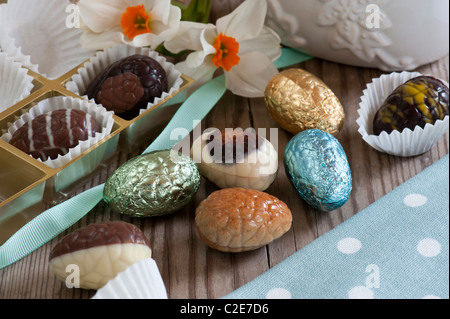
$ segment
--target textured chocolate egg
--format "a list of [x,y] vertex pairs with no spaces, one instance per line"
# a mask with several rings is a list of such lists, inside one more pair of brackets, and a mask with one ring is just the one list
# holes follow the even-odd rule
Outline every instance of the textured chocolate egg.
[[139,115],[140,109],[146,108],[148,103],[153,103],[154,99],[161,96],[163,92],[168,92],[168,80],[166,72],[162,66],[155,60],[149,56],[141,55],[132,55],[115,62],[98,75],[89,85],[85,94],[90,98],[101,104],[107,109],[113,111],[122,118],[129,120]]
[[14,146],[37,159],[45,161],[49,159],[55,159],[68,153],[70,148],[76,147],[80,141],[84,141],[91,137],[94,137],[96,132],[101,131],[94,117],[81,110],[73,109],[58,109],[38,116],[25,124],[14,133],[11,139],[10,144]]
[[435,78],[428,76],[420,76],[409,80],[394,90],[387,98],[374,117],[373,126],[373,133],[378,136],[384,131],[389,134],[395,130],[402,132],[406,127],[413,131],[417,125],[423,129],[427,123],[433,124],[438,120],[443,120],[445,116],[449,116],[449,88],[441,81]]
[[314,75],[301,69],[294,68],[285,70],[274,76],[267,86],[265,93],[265,100],[267,109],[275,121],[284,129],[294,134],[309,129],[320,129],[336,136],[343,126],[345,118],[344,110],[340,102],[336,96],[328,86],[320,79]]
[[273,196],[263,192],[251,189],[239,188],[226,188],[213,193],[200,203],[196,210],[195,219],[196,227],[200,237],[209,247],[226,252],[239,252],[257,249],[267,244],[280,237],[290,229],[292,222],[292,217],[291,212],[285,203]]
[[216,129],[212,131],[204,133],[194,141],[191,152],[191,156],[198,166],[200,173],[209,180],[221,188],[243,187],[264,191],[271,185],[275,178],[278,170],[278,154],[271,142],[251,130],[233,129],[226,129],[221,131]]
[[117,169],[106,181],[104,189],[103,197],[114,212],[137,217],[146,217],[166,215],[174,212],[182,208],[189,203],[199,188],[200,182],[200,174],[196,165],[190,157],[168,150],[148,153],[136,157],[130,160]]
[[316,209],[323,211],[331,211],[337,209],[346,203],[350,195],[352,188],[352,180],[350,167],[344,150],[338,140],[330,134],[316,129],[303,131],[293,137],[286,147],[284,158],[284,163],[286,172],[289,179],[300,195],[308,204]]
[[[140,229],[132,224],[120,221],[112,221],[91,225],[78,229],[62,238],[53,249],[49,257],[49,269],[58,279],[76,286],[79,284],[78,288],[91,289],[98,289],[102,287],[128,267],[141,260],[151,257],[152,252],[148,240]],[[69,269],[72,273],[68,272]]]

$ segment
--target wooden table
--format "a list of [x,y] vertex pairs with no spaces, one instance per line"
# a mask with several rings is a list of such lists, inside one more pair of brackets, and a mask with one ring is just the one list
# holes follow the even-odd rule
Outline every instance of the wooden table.
[[[346,113],[346,122],[338,137],[349,159],[353,178],[353,188],[349,201],[341,208],[329,213],[319,212],[305,205],[287,179],[282,162],[284,147],[293,136],[282,129],[278,130],[279,144],[279,170],[277,178],[267,191],[287,203],[293,214],[293,224],[291,230],[282,237],[269,245],[252,252],[234,254],[218,252],[207,247],[200,239],[196,231],[194,221],[195,208],[204,198],[217,189],[214,185],[203,179],[200,188],[193,201],[184,209],[170,216],[154,218],[131,218],[115,214],[102,202],[87,215],[58,237],[16,263],[0,271],[0,298],[86,299],[92,297],[96,291],[69,289],[49,272],[48,257],[52,249],[60,238],[76,229],[94,223],[110,220],[123,220],[134,224],[141,228],[149,239],[153,250],[153,256],[157,263],[168,291],[169,298],[218,298],[230,293],[269,269],[317,238],[354,215],[444,156],[449,152],[449,135],[448,131],[432,149],[423,155],[407,158],[396,157],[377,152],[362,140],[356,123],[358,106],[361,94],[369,82],[383,73],[378,70],[347,66],[315,59],[291,67],[300,67],[322,78],[335,93],[343,105]],[[262,98],[248,99],[239,97],[227,92],[201,124],[203,130],[210,127],[223,128],[279,128],[268,113]],[[119,154],[114,164],[106,168],[76,192],[78,193],[102,182],[121,164],[141,151],[144,147],[140,150]],[[448,56],[432,64],[421,67],[416,71],[436,76],[449,81],[449,60]],[[234,4],[226,1],[217,1],[213,13],[219,16],[227,12]],[[50,206],[43,203],[42,211]]]

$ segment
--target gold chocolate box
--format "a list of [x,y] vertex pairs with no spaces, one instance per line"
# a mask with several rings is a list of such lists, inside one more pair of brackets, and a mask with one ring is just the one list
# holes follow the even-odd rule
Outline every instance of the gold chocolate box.
[[[6,142],[0,139],[0,245],[31,219],[38,215],[41,211],[42,201],[56,203],[62,201],[74,190],[75,186],[88,178],[117,155],[120,150],[129,150],[136,147],[150,136],[155,136],[167,121],[165,108],[173,103],[172,99],[191,84],[193,80],[181,74],[182,83],[176,90],[144,111],[134,119],[127,121],[113,114],[114,123],[110,133],[103,139],[62,166],[57,168],[53,168],[23,152]],[[57,79],[50,80],[39,74],[28,69],[28,75],[33,77],[33,88],[29,96],[0,113],[0,135],[7,131],[10,125],[34,106],[40,102],[53,97],[63,96],[86,100],[86,98],[69,90],[66,85],[78,71],[96,57],[92,58],[86,61]]]

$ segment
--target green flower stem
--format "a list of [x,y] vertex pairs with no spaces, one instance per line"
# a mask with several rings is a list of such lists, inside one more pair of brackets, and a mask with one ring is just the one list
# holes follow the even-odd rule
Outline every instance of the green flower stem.
[[180,8],[182,12],[181,20],[186,21],[198,22],[203,23],[208,23],[209,21],[211,6],[212,0],[192,0],[186,5],[186,0],[182,1],[183,0],[173,0],[172,3]]

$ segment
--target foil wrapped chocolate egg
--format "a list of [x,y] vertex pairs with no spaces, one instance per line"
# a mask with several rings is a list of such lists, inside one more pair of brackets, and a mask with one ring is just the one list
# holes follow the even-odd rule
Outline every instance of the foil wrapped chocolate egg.
[[286,172],[289,179],[300,195],[309,205],[316,209],[323,211],[331,211],[337,209],[346,203],[350,195],[352,188],[352,179],[351,172],[347,157],[344,150],[338,140],[330,134],[317,129],[313,129],[304,131],[296,135],[286,146],[284,157],[284,163]]
[[427,123],[433,124],[438,120],[443,120],[445,116],[449,116],[449,88],[441,81],[430,76],[420,76],[409,80],[395,89],[387,98],[375,115],[373,122],[373,133],[378,136],[384,131],[389,134],[396,129],[400,132],[407,128],[413,131],[417,125],[423,129]]
[[200,173],[206,178],[221,188],[241,187],[264,191],[272,184],[277,174],[278,168],[278,154],[271,142],[249,129],[245,130],[239,129],[230,129],[220,130],[216,129],[204,133],[194,141],[191,151],[191,156],[198,166]]
[[309,129],[319,129],[336,136],[342,128],[345,120],[345,115],[344,110],[339,100],[330,88],[320,79],[314,75],[302,69],[293,68],[285,70],[274,76],[268,84],[265,93],[265,98],[266,106],[273,119],[284,129],[295,135],[300,132]]
[[118,168],[108,179],[105,184],[103,195],[104,200],[114,212],[136,217],[145,217],[160,216],[173,213],[187,205],[198,190],[200,183],[200,174],[195,163],[187,156],[174,151],[167,150],[152,152],[138,156],[130,160]]

